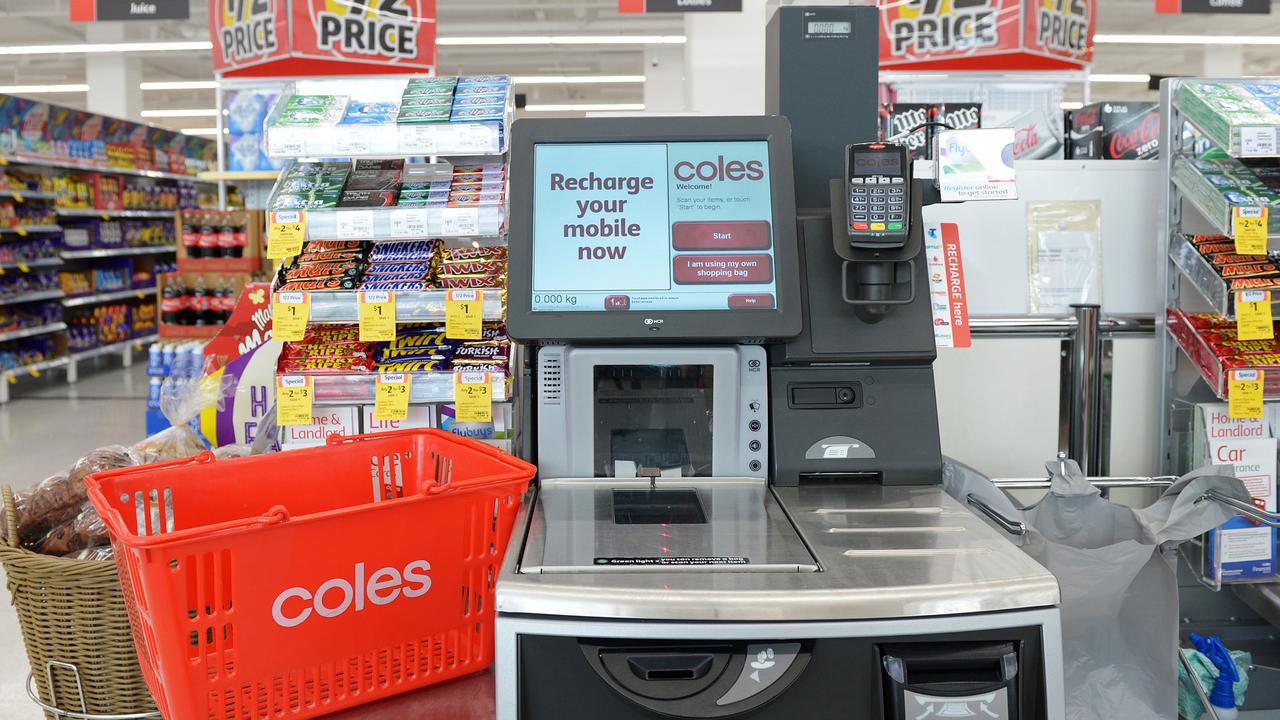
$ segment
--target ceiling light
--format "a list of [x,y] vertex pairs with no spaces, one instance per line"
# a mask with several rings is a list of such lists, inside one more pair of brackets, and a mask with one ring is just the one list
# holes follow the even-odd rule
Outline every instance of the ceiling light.
[[643,111],[646,106],[642,103],[582,103],[578,104],[529,104],[523,110],[530,112],[576,112],[599,111]]
[[1099,44],[1169,44],[1192,45],[1280,45],[1280,36],[1199,35],[1117,34],[1095,34],[1094,41]]
[[208,80],[206,81],[169,81],[143,82],[138,86],[143,90],[177,90],[200,89],[217,89],[219,85],[218,81],[214,80]]
[[1060,109],[1065,110],[1077,110],[1083,108],[1084,104],[1082,102],[1074,101],[1069,101],[1065,102],[1060,102]]
[[1122,74],[1090,74],[1088,80],[1093,83],[1137,83],[1146,84],[1150,82],[1151,76],[1147,74]]
[[172,118],[191,117],[217,117],[218,111],[214,108],[197,108],[193,109],[150,110],[141,110],[140,116],[146,118],[153,118],[168,117]]
[[686,35],[603,35],[581,36],[517,35],[515,36],[476,36],[442,37],[437,38],[436,43],[440,46],[493,45],[602,45],[625,44],[686,44]]
[[645,75],[563,75],[561,76],[514,76],[510,79],[516,84],[532,85],[539,84],[606,84],[629,83],[645,83]]
[[37,94],[87,92],[91,87],[87,84],[49,84],[47,85],[20,85],[0,86],[0,93],[11,94]]
[[0,55],[76,54],[97,53],[161,52],[178,51],[207,51],[212,49],[212,43],[208,41],[164,41],[160,42],[80,43],[40,45],[24,45],[0,46]]
[[[215,127],[211,127],[207,128],[190,128],[182,129],[181,133],[188,135],[205,136],[212,136],[218,134],[218,129]],[[224,129],[224,134],[229,134],[228,130]]]

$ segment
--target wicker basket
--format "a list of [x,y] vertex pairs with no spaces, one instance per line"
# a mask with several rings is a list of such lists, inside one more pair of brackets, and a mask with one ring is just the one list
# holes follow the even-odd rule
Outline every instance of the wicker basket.
[[49,720],[106,716],[159,717],[140,670],[115,562],[107,560],[81,560],[37,554],[19,546],[14,501],[10,487],[1,487],[7,541],[0,543],[0,559],[7,576],[7,583],[18,617],[39,701]]

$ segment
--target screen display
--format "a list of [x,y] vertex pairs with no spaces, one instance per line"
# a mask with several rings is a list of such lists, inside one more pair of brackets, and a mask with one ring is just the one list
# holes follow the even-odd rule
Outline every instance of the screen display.
[[531,310],[535,312],[598,311],[629,312],[776,309],[771,181],[767,141],[753,141],[609,143],[541,143],[534,147],[534,173]]
[[902,174],[901,154],[897,152],[854,152],[853,175],[887,175],[894,176]]
[[847,35],[852,33],[852,28],[851,22],[829,21],[812,21],[808,23],[808,33],[814,35],[837,34]]

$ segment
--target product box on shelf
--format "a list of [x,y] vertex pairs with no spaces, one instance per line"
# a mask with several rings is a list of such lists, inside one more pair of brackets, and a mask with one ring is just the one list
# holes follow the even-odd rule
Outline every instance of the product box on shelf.
[[245,286],[251,279],[250,273],[230,273],[224,272],[202,273],[160,273],[157,284],[160,301],[159,335],[163,338],[210,338],[217,334],[230,316]]
[[348,436],[360,434],[360,408],[356,406],[318,406],[313,410],[312,424],[295,426],[281,426],[281,447],[285,450],[313,447],[324,445],[330,435],[344,435]]
[[408,417],[402,421],[381,420],[376,418],[373,405],[361,405],[361,431],[365,433],[385,432],[404,429],[433,428],[437,427],[435,404],[418,404],[408,406]]
[[[1260,525],[1244,516],[1235,516],[1209,534],[1207,540],[1208,555],[1215,561],[1210,564],[1211,579],[1225,582],[1273,578],[1277,574],[1276,553],[1276,529]],[[1276,511],[1276,492],[1277,442],[1275,438],[1222,439],[1208,444],[1210,457],[1214,465],[1230,465],[1249,491],[1256,506],[1269,512]]]
[[409,418],[404,421],[388,421],[375,419],[373,405],[362,405],[361,432],[371,433],[413,428],[436,428],[461,436],[484,441],[507,452],[511,451],[511,433],[512,403],[505,402],[492,405],[492,421],[487,423],[457,423],[455,405],[448,403],[409,405]]
[[255,272],[262,266],[264,215],[262,211],[248,210],[184,210],[178,212],[176,219],[177,249],[177,263],[180,271],[195,273],[216,271]]
[[1072,159],[1156,159],[1159,153],[1160,120],[1157,102],[1124,101],[1095,103],[1070,113],[1069,140],[1067,144],[1068,157]]
[[[1214,458],[1210,450],[1221,446],[1224,441],[1237,440],[1263,439],[1273,437],[1270,424],[1266,418],[1230,418],[1227,403],[1199,403],[1195,405],[1193,431],[1194,437],[1192,461],[1195,467],[1225,462],[1226,458]],[[1268,404],[1266,408],[1269,417],[1278,407],[1274,404]]]

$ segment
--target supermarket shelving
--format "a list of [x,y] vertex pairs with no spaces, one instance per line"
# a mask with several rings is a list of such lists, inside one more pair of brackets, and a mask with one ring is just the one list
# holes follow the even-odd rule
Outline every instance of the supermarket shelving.
[[56,208],[55,213],[60,216],[71,217],[82,217],[107,219],[113,218],[174,219],[176,210],[103,210],[88,208]]
[[65,369],[68,383],[78,382],[78,362],[113,354],[121,354],[123,367],[129,367],[133,364],[133,350],[141,350],[143,346],[159,339],[157,334],[149,334],[143,336],[82,351],[66,354],[59,357],[7,370],[0,370],[0,404],[5,404],[11,399],[10,388],[23,375],[38,377],[44,372],[56,369]]
[[[375,397],[376,373],[356,374],[313,375],[315,403],[321,405],[373,403]],[[408,373],[411,377],[410,403],[423,403],[453,402],[455,398],[455,377],[453,371]],[[491,392],[494,403],[508,400],[508,379],[500,374],[494,374],[492,378]]]
[[1197,164],[1205,163],[1233,168],[1233,172],[1247,176],[1251,174],[1247,167],[1232,158],[1216,158],[1209,160],[1195,160],[1180,156],[1173,159],[1172,179],[1186,197],[1204,217],[1218,234],[1229,236],[1233,235],[1232,222],[1233,209],[1239,207],[1268,207],[1268,238],[1280,238],[1280,196],[1273,202],[1250,203],[1238,203],[1228,200],[1220,189],[1210,182],[1198,168]]
[[444,208],[400,208],[394,207],[370,209],[343,208],[306,211],[306,238],[316,240],[367,239],[373,238],[392,241],[424,238],[480,238],[495,237],[502,234],[505,223],[505,207],[500,205]]
[[[447,290],[417,292],[400,291],[395,293],[396,315],[397,322],[419,322],[444,321]],[[310,323],[358,323],[358,291],[338,291],[334,292],[310,292]],[[503,290],[499,288],[487,288],[484,294],[483,319],[488,320],[501,320],[504,316]]]
[[[1230,291],[1226,282],[1181,233],[1175,233],[1171,239],[1168,255],[1173,264],[1182,274],[1184,280],[1194,287],[1213,311],[1220,315],[1230,318],[1235,318],[1235,294]],[[1273,305],[1280,304],[1280,291],[1274,291],[1272,299]],[[1280,317],[1280,312],[1274,312],[1275,317]]]
[[40,233],[50,233],[61,232],[62,228],[57,225],[20,225],[18,226],[6,226],[0,227],[0,233],[9,233],[21,235]]
[[278,179],[280,171],[265,170],[267,171],[207,171],[199,173],[198,178],[203,181],[216,182],[220,181],[237,182],[260,181],[274,181]]
[[172,246],[134,247],[60,251],[59,256],[65,260],[75,260],[107,257],[130,256],[160,254],[175,253],[176,249],[173,245]]
[[42,301],[59,300],[65,296],[62,290],[47,290],[5,297],[0,297],[0,306]]
[[70,361],[68,356],[62,356],[6,370],[0,370],[0,375],[3,379],[0,383],[0,405],[7,403],[10,399],[10,386],[16,383],[18,378],[22,375],[27,375],[38,378],[42,372],[67,366]]
[[60,258],[56,257],[41,257],[23,261],[19,261],[0,263],[0,271],[15,270],[23,271],[23,267],[30,269],[35,269],[57,267],[64,264]]
[[[1222,110],[1220,105],[1213,102],[1202,86],[1228,81],[1199,78],[1180,82],[1172,93],[1169,104],[1178,111],[1181,119],[1194,127],[1217,147],[1234,157],[1280,157],[1280,114],[1260,104],[1256,107],[1244,112]],[[1245,148],[1246,144],[1252,145],[1253,149]],[[1236,78],[1234,82],[1241,83],[1242,79]]]
[[97,163],[48,158],[20,153],[0,155],[0,165],[14,164],[104,173],[136,176],[157,179],[180,180],[195,182],[204,182],[197,175],[172,173],[162,171],[120,167]]
[[62,322],[57,322],[44,325],[5,332],[0,332],[0,342],[4,342],[54,333],[63,331],[67,329],[67,325]]
[[64,307],[74,307],[135,298],[144,299],[150,296],[155,297],[157,290],[153,285],[152,287],[137,288],[65,298],[62,302]]
[[50,193],[34,191],[28,191],[9,189],[0,189],[0,198],[6,198],[18,200],[20,202],[24,202],[28,200],[49,201],[55,200],[58,196],[54,193]]

